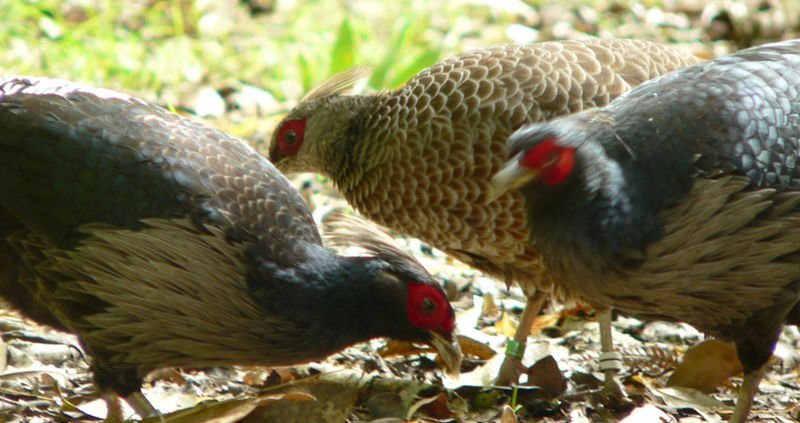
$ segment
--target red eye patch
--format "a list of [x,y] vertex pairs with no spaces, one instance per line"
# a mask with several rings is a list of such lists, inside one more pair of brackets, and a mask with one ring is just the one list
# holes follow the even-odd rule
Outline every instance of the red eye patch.
[[433,286],[420,283],[412,282],[408,284],[408,297],[406,306],[408,318],[411,324],[422,329],[431,330],[441,333],[449,333],[454,329],[455,325],[454,313],[450,304],[442,292]]
[[539,180],[545,184],[551,186],[555,186],[564,182],[571,173],[575,164],[575,147],[565,147],[558,145],[555,138],[546,138],[523,155],[520,161],[520,166],[530,169],[537,169],[540,173]]
[[295,120],[289,120],[283,123],[278,131],[277,141],[278,153],[279,158],[296,154],[302,145],[303,144],[306,122],[304,119],[299,119]]

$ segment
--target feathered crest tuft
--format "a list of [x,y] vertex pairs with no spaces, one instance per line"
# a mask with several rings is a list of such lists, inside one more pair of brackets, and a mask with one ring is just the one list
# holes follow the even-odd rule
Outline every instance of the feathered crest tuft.
[[332,94],[351,95],[362,91],[367,82],[372,69],[366,65],[359,65],[351,68],[334,75],[317,86],[310,91],[302,98],[301,103],[318,99]]
[[346,248],[356,247],[364,255],[378,258],[393,265],[406,266],[410,264],[424,268],[411,254],[403,250],[386,231],[377,225],[344,210],[337,210],[326,215],[323,219],[322,225],[325,243],[327,247]]

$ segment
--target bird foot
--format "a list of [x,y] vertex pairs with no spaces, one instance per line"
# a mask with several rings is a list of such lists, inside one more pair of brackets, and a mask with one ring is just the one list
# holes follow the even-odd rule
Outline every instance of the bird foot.
[[506,354],[494,383],[495,385],[502,386],[511,386],[517,384],[519,381],[519,377],[523,370],[522,360],[525,345],[521,344],[517,341],[512,339],[508,343],[506,350]]
[[608,409],[616,411],[628,410],[636,405],[628,398],[622,385],[617,378],[618,373],[623,369],[623,357],[621,353],[614,351],[613,346],[611,321],[612,323],[612,316],[611,309],[598,310],[598,319],[602,349],[599,359],[599,368],[605,375],[604,386],[601,392],[602,397],[601,401]]
[[604,407],[614,412],[625,411],[629,410],[635,407],[635,403],[629,399],[622,385],[616,377],[615,375],[610,377],[607,374],[606,377],[603,388],[601,391],[601,398],[600,400]]
[[163,417],[160,413],[147,399],[140,391],[136,391],[129,396],[125,398],[126,402],[134,409],[139,416],[143,418],[154,417],[159,417],[163,421]]
[[526,346],[527,338],[530,333],[531,327],[535,318],[541,310],[547,297],[546,293],[537,290],[535,293],[528,296],[526,306],[520,318],[519,324],[516,330],[514,337],[508,341],[505,353],[505,357],[494,383],[499,386],[510,386],[518,383],[519,377],[524,370],[522,363]]

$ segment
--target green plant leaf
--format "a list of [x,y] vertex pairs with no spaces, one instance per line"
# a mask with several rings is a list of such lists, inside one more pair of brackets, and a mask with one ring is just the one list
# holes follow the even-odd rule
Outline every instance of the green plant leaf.
[[356,42],[352,27],[348,18],[346,16],[342,21],[340,25],[336,40],[333,47],[331,62],[330,75],[338,73],[355,65],[355,58]]
[[411,61],[405,64],[398,64],[396,71],[392,74],[388,84],[389,87],[394,88],[403,85],[410,79],[423,69],[435,64],[439,59],[441,55],[441,48],[432,48],[416,54]]
[[393,33],[387,49],[379,64],[374,68],[369,81],[369,85],[376,88],[381,88],[385,86],[387,76],[392,66],[396,64],[399,55],[405,44],[408,31],[412,23],[407,18],[401,18],[397,24],[398,28]]

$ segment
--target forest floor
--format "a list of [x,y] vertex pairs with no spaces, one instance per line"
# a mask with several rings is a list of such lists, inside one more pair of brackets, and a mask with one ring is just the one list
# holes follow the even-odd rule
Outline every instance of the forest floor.
[[[634,37],[678,44],[707,59],[763,42],[797,37],[800,32],[800,2],[773,0],[712,1],[670,0],[522,1],[518,0],[416,1],[379,2],[323,0],[312,2],[258,0],[152,1],[115,2],[98,0],[39,1],[9,0],[0,7],[0,73],[52,76],[123,91],[175,110],[245,139],[264,152],[276,122],[308,90],[329,75],[359,63],[374,65],[368,89],[395,88],[421,69],[460,50],[500,43],[520,43],[587,37]],[[169,422],[215,421],[340,422],[344,421],[405,422],[562,421],[691,422],[728,420],[741,382],[741,371],[732,346],[711,340],[685,324],[642,321],[627,315],[615,316],[614,338],[626,361],[620,377],[631,401],[623,407],[604,403],[597,364],[599,337],[593,310],[551,303],[533,324],[523,364],[529,369],[517,388],[491,386],[508,337],[513,334],[525,300],[518,287],[510,289],[418,241],[397,235],[397,240],[410,251],[443,283],[457,311],[458,326],[467,354],[461,376],[453,377],[442,374],[433,354],[383,340],[357,345],[318,363],[289,368],[169,369],[152,374],[143,391]],[[97,421],[106,413],[92,385],[87,358],[75,337],[40,326],[0,307],[0,422]],[[800,331],[787,327],[757,397],[751,420],[758,422],[800,421]],[[314,209],[316,219],[347,206],[327,179],[307,174],[292,178]]]

